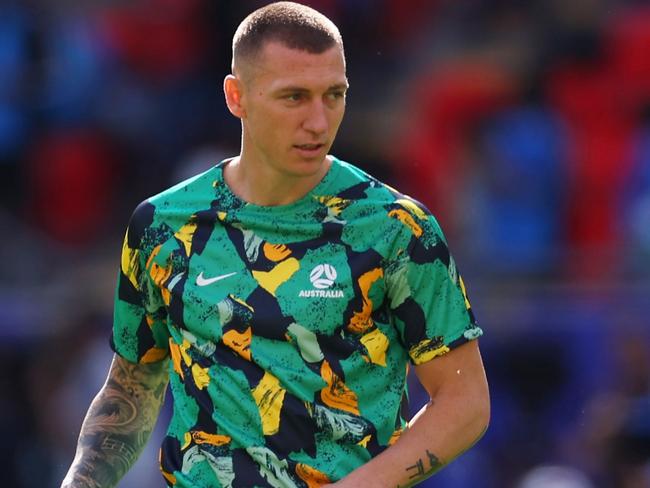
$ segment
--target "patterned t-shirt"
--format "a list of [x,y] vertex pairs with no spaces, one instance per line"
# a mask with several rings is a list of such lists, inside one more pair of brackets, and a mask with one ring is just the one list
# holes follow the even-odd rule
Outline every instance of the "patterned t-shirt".
[[130,361],[145,363],[169,359],[170,386],[173,397],[173,414],[160,453],[161,471],[170,487],[315,487],[341,478],[395,442],[403,429],[407,363],[422,364],[481,334],[472,313],[463,284],[436,220],[421,204],[399,193],[350,164],[335,159],[323,180],[304,197],[288,205],[265,207],[246,203],[232,193],[223,180],[224,162],[142,203],[133,214],[124,242],[117,288],[112,345],[117,354]]

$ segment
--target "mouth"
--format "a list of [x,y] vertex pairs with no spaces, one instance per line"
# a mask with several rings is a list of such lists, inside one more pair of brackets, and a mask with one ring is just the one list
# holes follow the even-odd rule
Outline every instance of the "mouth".
[[325,144],[319,143],[313,144],[299,144],[292,146],[295,148],[303,155],[308,157],[312,157],[318,155],[325,146]]

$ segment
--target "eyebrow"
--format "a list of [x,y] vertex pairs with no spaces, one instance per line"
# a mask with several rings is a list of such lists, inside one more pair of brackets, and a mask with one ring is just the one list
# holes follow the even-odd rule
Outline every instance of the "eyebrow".
[[[276,93],[280,94],[285,93],[308,93],[311,91],[303,87],[297,86],[287,86],[277,90]],[[326,92],[341,90],[346,90],[349,88],[349,84],[345,83],[340,83],[331,86],[327,88]]]
[[346,90],[349,88],[349,84],[347,83],[338,83],[340,84],[336,84],[329,87],[327,91],[340,90]]

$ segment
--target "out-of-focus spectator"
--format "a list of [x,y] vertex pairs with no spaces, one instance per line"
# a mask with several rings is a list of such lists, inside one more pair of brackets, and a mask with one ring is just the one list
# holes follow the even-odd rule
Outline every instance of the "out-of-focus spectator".
[[650,253],[650,104],[643,124],[635,134],[632,153],[631,171],[626,185],[627,190],[622,196],[621,203],[621,211],[623,218],[621,223],[630,251],[627,255],[627,267],[635,270],[642,275],[650,270],[648,265]]
[[89,245],[100,235],[110,217],[112,203],[117,196],[118,172],[119,168],[114,147],[109,140],[94,132],[85,130],[58,130],[40,140],[34,147],[30,163],[27,168],[30,182],[29,189],[28,206],[33,222],[53,238],[63,243],[75,245]]
[[522,105],[514,108],[503,110],[484,121],[474,170],[475,180],[468,197],[465,235],[473,235],[475,240],[472,250],[476,260],[489,263],[493,271],[502,274],[550,276],[557,272],[563,261],[560,251],[564,234],[561,223],[566,209],[565,197],[566,183],[566,135],[560,117],[544,107],[534,104]]
[[566,223],[570,249],[575,249],[571,274],[577,276],[597,278],[611,272],[619,265],[612,250],[619,244],[620,236],[617,232],[618,207],[614,205],[622,191],[629,169],[623,164],[629,160],[629,156],[633,119],[630,113],[623,109],[618,94],[619,85],[613,74],[598,60],[594,63],[570,63],[554,71],[549,87],[549,94],[553,107],[566,119],[571,142],[568,172],[568,218]]
[[20,207],[21,193],[18,162],[21,158],[21,151],[28,140],[29,128],[32,122],[28,115],[25,85],[28,80],[28,68],[30,19],[24,8],[14,2],[3,2],[0,6],[0,203],[10,208]]
[[462,217],[463,188],[467,177],[475,168],[469,167],[466,160],[468,143],[467,136],[482,119],[506,104],[513,94],[515,80],[499,69],[498,65],[471,58],[441,66],[432,73],[421,76],[405,101],[404,125],[397,141],[393,158],[400,171],[400,179],[408,190],[419,197],[440,219],[450,235],[455,233],[455,225]]
[[199,0],[139,0],[125,4],[115,4],[103,9],[101,17],[103,27],[106,31],[108,43],[127,69],[135,74],[146,78],[153,83],[157,83],[183,76],[198,69],[205,61],[205,55],[209,48],[207,29],[203,15],[204,3]]
[[562,466],[541,466],[535,468],[525,476],[517,486],[517,488],[593,488],[593,485],[585,475],[578,470],[574,468]]
[[613,16],[610,23],[606,26],[607,44],[607,49],[612,61],[612,70],[617,76],[622,92],[626,97],[625,104],[633,108],[641,102],[650,103],[650,58],[648,54],[650,50],[650,6],[642,4],[626,8]]
[[614,486],[624,488],[642,488],[650,485],[650,389],[650,341],[646,329],[614,334],[612,345],[612,373],[601,389],[588,399],[584,408],[584,422],[568,433],[565,447],[567,451],[566,458],[581,466],[602,486]]

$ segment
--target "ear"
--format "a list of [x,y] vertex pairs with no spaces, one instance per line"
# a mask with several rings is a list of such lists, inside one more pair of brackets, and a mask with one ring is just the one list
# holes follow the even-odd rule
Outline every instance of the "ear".
[[241,80],[231,74],[225,77],[224,82],[224,92],[227,106],[230,112],[237,118],[245,118],[246,115],[245,110],[242,104],[243,92],[243,86]]

